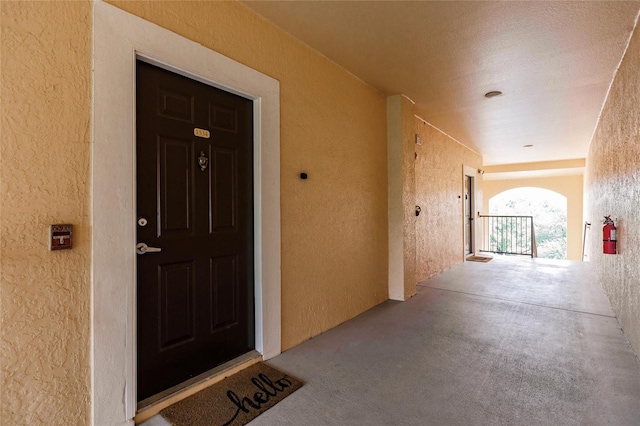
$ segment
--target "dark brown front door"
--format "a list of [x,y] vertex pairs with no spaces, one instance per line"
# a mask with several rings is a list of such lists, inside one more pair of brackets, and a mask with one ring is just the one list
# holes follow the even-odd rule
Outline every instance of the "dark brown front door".
[[253,134],[252,101],[139,61],[137,68],[137,392],[139,402],[206,371],[254,348],[253,245]]

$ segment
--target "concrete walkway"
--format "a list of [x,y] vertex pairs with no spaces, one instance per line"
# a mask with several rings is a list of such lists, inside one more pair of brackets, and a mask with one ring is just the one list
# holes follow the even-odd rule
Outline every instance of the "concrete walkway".
[[417,295],[404,303],[388,301],[350,321],[294,348],[268,362],[307,383],[298,391],[253,421],[252,426],[283,425],[640,425],[640,365],[620,327],[599,284],[592,274],[588,263],[498,257],[488,263],[466,262],[420,284]]
[[[296,347],[269,361],[274,366],[303,380],[305,386],[251,422],[251,426],[293,425],[297,426],[352,425],[640,425],[640,365],[619,325],[599,284],[592,274],[588,263],[495,257],[490,263],[466,262],[420,284],[416,296],[403,303],[388,301],[350,321]],[[167,424],[159,415],[145,424],[150,426]]]

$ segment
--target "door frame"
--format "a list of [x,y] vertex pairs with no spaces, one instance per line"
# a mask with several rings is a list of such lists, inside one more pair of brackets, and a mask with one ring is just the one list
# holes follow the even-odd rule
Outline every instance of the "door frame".
[[[465,192],[466,190],[468,181],[468,201],[465,197],[464,202],[464,213],[463,220],[466,220],[467,212],[467,205],[469,206],[469,210],[470,222],[468,226],[465,223],[465,256],[469,256],[474,254],[475,248],[475,244],[474,239],[475,233],[474,226],[475,220],[473,212],[474,210],[474,177],[465,174]],[[469,248],[468,253],[466,248],[467,240],[467,235],[466,237],[467,229],[469,233],[468,240]]]
[[281,298],[280,183],[280,129],[279,82],[274,79],[183,37],[101,1],[93,3],[93,77],[92,158],[91,162],[92,186],[91,209],[92,225],[91,330],[92,424],[132,425],[136,410],[136,331],[135,312],[136,255],[134,248],[136,240],[135,215],[136,198],[135,145],[136,138],[135,113],[135,60],[139,59],[252,100],[254,107],[254,183],[255,314],[256,349],[266,360],[281,353]]
[[477,242],[477,218],[475,213],[477,204],[476,193],[478,171],[474,168],[464,165],[463,164],[462,183],[461,191],[463,195],[461,208],[462,224],[462,245],[461,250],[463,259],[466,259],[467,255],[465,248],[465,235],[466,231],[465,218],[465,207],[466,201],[464,198],[465,184],[467,178],[471,178],[470,183],[469,195],[471,202],[471,209],[470,213],[473,218],[471,226],[471,231],[470,242],[471,246],[470,255],[476,254]]

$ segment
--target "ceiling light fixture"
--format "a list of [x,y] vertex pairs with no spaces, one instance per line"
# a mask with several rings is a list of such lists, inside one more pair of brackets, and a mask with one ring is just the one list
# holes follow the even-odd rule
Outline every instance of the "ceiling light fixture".
[[484,96],[487,98],[491,98],[501,96],[503,93],[500,91],[489,91],[491,92],[487,92]]

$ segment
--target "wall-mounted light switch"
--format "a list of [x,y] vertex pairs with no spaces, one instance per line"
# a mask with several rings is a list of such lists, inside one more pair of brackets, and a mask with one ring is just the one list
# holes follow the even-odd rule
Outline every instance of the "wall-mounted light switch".
[[50,250],[55,250],[72,249],[72,241],[73,225],[69,224],[56,224],[50,226]]

